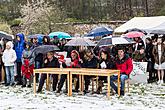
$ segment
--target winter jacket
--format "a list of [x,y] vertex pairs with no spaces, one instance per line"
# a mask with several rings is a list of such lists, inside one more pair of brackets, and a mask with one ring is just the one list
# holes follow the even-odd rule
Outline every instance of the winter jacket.
[[72,61],[72,65],[70,65],[70,68],[80,68],[81,66],[80,61],[80,57],[79,53],[75,50],[72,50],[71,55],[73,53],[77,54],[77,59],[73,60]]
[[34,56],[32,54],[32,50],[28,49],[24,49],[22,57],[22,65],[24,65],[24,60],[27,59],[29,60],[29,65],[35,64],[34,63]]
[[89,61],[84,61],[82,65],[83,68],[97,68],[98,60],[94,55],[93,58]]
[[60,64],[57,58],[55,57],[53,57],[52,61],[49,61],[47,58],[48,62],[46,63],[44,63],[44,68],[60,68]]
[[22,62],[21,58],[22,60],[22,55],[24,48],[24,42],[25,44],[24,38],[24,34],[20,33],[19,33],[15,36],[20,37],[20,41],[15,41],[14,48],[14,49],[16,52],[17,58],[16,62]]
[[5,66],[14,66],[14,62],[15,62],[17,58],[16,53],[12,48],[13,46],[12,47],[12,43],[11,41],[7,42],[6,46],[7,45],[10,45],[11,48],[8,50],[9,49],[5,49],[5,51],[4,51],[2,56],[2,60]]
[[[159,64],[159,59],[158,50],[158,45],[156,45],[153,47],[153,51],[152,51],[155,61],[156,64]],[[162,43],[161,46],[161,62],[160,63],[161,63],[165,62],[165,44]]]
[[115,69],[116,68],[115,63],[113,60],[114,58],[112,56],[110,57],[106,60],[100,59],[99,66],[100,69],[101,67],[101,65],[104,61],[106,65],[106,67],[105,69]]
[[119,71],[120,70],[121,75],[122,74],[127,74],[128,75],[132,72],[133,68],[133,65],[132,60],[129,56],[125,54],[125,57],[124,55],[123,59],[120,60],[118,57],[116,60],[116,67]]
[[145,54],[146,53],[140,54],[140,51],[138,50],[134,52],[133,51],[132,57],[133,61],[138,62],[143,62],[147,61]]
[[150,44],[146,44],[146,47],[145,52],[147,60],[149,61],[149,60],[154,62],[154,57],[152,53],[153,48],[153,44],[151,42]]

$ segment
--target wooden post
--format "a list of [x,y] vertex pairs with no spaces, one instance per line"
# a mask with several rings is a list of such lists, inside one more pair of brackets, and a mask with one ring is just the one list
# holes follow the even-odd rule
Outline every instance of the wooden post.
[[68,72],[67,77],[67,82],[66,80],[67,84],[66,87],[68,84],[68,89],[67,87],[68,91],[68,96],[70,96],[70,72]]
[[80,92],[82,92],[82,75],[79,75],[79,82]]
[[50,90],[49,85],[49,74],[47,72],[47,76],[46,85],[46,90]]
[[108,77],[108,86],[107,93],[107,97],[110,98],[110,76],[108,75],[107,79]]
[[72,96],[72,73],[70,71],[70,78],[69,83],[69,87],[68,87],[70,92],[68,93],[70,93],[69,96]]
[[36,75],[34,71],[33,83],[34,94],[36,94]]
[[82,75],[82,83],[81,81],[82,90],[81,90],[83,93],[84,89],[84,75]]

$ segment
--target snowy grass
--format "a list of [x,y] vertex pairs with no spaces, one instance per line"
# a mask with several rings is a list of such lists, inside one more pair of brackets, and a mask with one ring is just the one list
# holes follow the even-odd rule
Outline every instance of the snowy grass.
[[74,93],[72,97],[69,97],[65,94],[58,96],[55,93],[46,91],[46,95],[44,92],[35,96],[33,93],[33,89],[31,88],[21,88],[21,86],[11,87],[5,87],[4,85],[0,85],[0,110],[48,110],[46,109],[53,110],[145,110],[164,110],[165,108],[165,85],[160,86],[154,83],[152,84],[141,84],[131,85],[130,92],[131,93],[126,93],[124,97],[120,97],[117,95],[113,95],[110,100],[108,100],[105,94],[98,95],[96,94],[89,94],[91,93],[82,96]]

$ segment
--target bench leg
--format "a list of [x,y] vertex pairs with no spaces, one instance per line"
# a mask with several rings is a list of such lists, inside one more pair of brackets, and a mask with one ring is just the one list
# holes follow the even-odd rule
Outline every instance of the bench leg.
[[110,98],[110,76],[106,77],[108,78],[108,86],[107,93],[107,97]]
[[118,94],[120,97],[120,72],[118,72]]
[[51,89],[49,87],[49,74],[47,73],[46,86],[46,90],[47,90]]
[[68,89],[69,87],[69,94],[70,92],[69,96],[72,96],[72,74],[70,74],[69,84]]
[[33,83],[34,94],[36,94],[36,74],[34,72]]
[[66,80],[68,87],[68,89],[67,87],[68,91],[68,96],[71,96],[70,91],[70,74],[71,73],[67,74],[67,82]]

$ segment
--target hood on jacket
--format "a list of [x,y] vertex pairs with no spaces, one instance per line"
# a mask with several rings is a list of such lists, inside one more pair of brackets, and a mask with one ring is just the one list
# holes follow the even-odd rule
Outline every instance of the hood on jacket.
[[16,34],[16,37],[19,37],[20,39],[19,43],[20,41],[21,43],[24,42],[24,34],[23,33],[20,33]]
[[13,46],[13,43],[10,41],[9,40],[6,44],[7,47],[7,45],[11,47],[12,50]]
[[[49,36],[44,36],[42,40],[43,40],[43,44],[50,44],[50,40]],[[47,39],[47,42],[45,42],[45,39]]]
[[72,49],[71,54],[73,53],[77,55],[77,60],[79,61],[80,60],[80,56],[78,52],[79,51],[73,50]]

